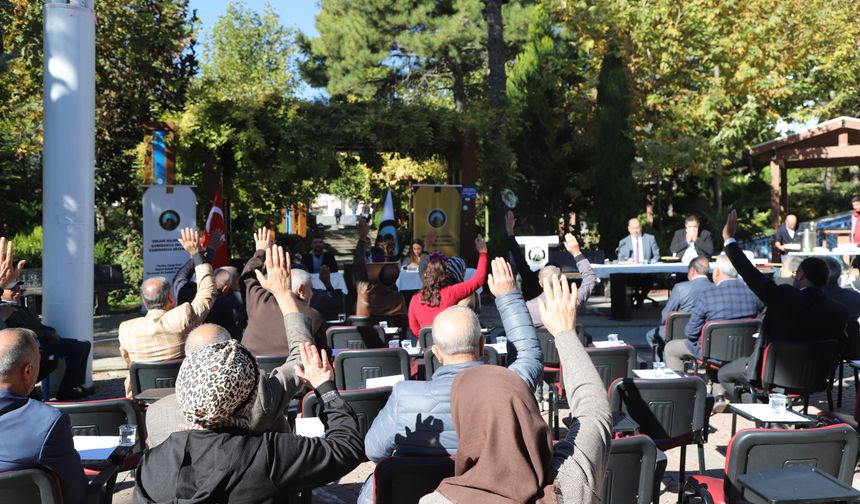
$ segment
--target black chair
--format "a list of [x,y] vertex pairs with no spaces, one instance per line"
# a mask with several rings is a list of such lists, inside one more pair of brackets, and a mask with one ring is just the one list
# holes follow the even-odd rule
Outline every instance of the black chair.
[[[25,504],[63,504],[61,485],[58,477],[49,471],[34,468],[4,472],[0,473],[0,502],[4,503]],[[118,469],[116,465],[109,465],[90,481],[87,488],[86,500],[87,504],[110,504],[112,500],[114,487]]]
[[366,379],[371,378],[398,375],[402,375],[406,381],[410,377],[409,355],[403,348],[382,348],[377,349],[346,350],[337,354],[334,367],[337,390],[350,390],[367,388]]
[[155,388],[173,388],[183,360],[179,359],[177,360],[150,362],[133,362],[129,371],[132,395],[136,395],[145,390]]
[[636,366],[636,352],[635,348],[629,345],[623,345],[625,346],[601,348],[586,347],[586,351],[591,359],[607,390],[612,383],[617,379],[630,377]]
[[[860,330],[858,327],[858,321],[852,319],[846,326],[847,343],[840,357],[840,361],[837,365],[838,371],[838,380],[837,399],[836,404],[838,409],[842,407],[843,384],[844,374],[844,365],[854,360],[860,360]],[[854,379],[854,387],[856,392],[860,383],[860,377],[857,368],[852,367]]]
[[[683,311],[674,311],[669,313],[663,323],[663,339],[666,343],[676,339],[687,339],[684,330],[691,317],[691,313]],[[663,357],[659,349],[658,343],[656,339],[652,346],[652,353],[654,361],[662,360]]]
[[69,419],[73,436],[112,436],[118,434],[120,425],[127,424],[137,426],[137,437],[134,449],[128,454],[119,470],[123,471],[132,470],[136,467],[140,457],[146,448],[147,433],[142,410],[135,401],[123,398],[68,403],[56,402],[49,404],[64,413]]
[[630,437],[615,439],[611,440],[609,457],[601,495],[601,502],[607,504],[635,503],[640,504],[650,504],[654,498],[655,484],[659,486],[659,481],[655,481],[657,458],[657,449],[654,443],[647,435],[637,435]]
[[722,478],[695,475],[690,477],[683,487],[682,496],[685,502],[695,497],[709,503],[732,503],[744,501],[754,504],[765,504],[765,500],[742,486],[737,478],[744,474],[804,465],[812,466],[850,486],[852,481],[857,456],[858,440],[857,432],[847,425],[833,426],[799,430],[779,429],[746,429],[739,432],[731,439],[728,446],[724,473]]
[[374,504],[416,504],[425,495],[432,493],[443,479],[454,476],[454,459],[446,457],[390,457],[381,461],[376,465],[373,476]]
[[[430,381],[434,372],[442,365],[432,350],[429,349],[424,351],[425,373],[425,380]],[[485,346],[482,359],[486,364],[497,365],[503,365],[503,360],[500,354],[493,347]]]
[[288,357],[286,356],[257,356],[256,361],[261,375],[268,375],[277,368],[283,366]]
[[795,394],[803,398],[803,413],[807,412],[810,394],[826,390],[829,409],[833,410],[833,403],[831,386],[839,351],[839,344],[834,340],[787,342],[770,342],[764,349],[760,379],[761,387],[757,394],[763,398],[769,393],[775,391],[790,395]]
[[705,383],[699,376],[675,379],[638,379],[628,378],[616,380],[610,388],[609,397],[611,411],[623,411],[639,424],[641,433],[649,436],[660,450],[665,451],[677,447],[681,447],[680,466],[680,481],[682,486],[685,478],[686,448],[687,444],[697,444],[698,450],[700,473],[705,473],[704,446],[707,433],[708,402]]
[[[375,418],[386,404],[391,393],[393,387],[380,387],[369,389],[347,390],[339,391],[340,395],[354,410],[362,437],[366,435]],[[302,417],[320,417],[320,404],[315,393],[309,391],[302,400]]]
[[433,345],[432,330],[432,326],[425,326],[420,329],[418,337],[418,341],[421,348],[425,349],[429,349]]
[[727,363],[737,359],[750,356],[753,352],[756,342],[754,335],[760,332],[761,320],[753,318],[746,319],[724,320],[714,320],[706,322],[702,328],[701,333],[700,347],[702,352],[702,358],[699,362],[705,367],[712,369],[718,369]]
[[329,327],[326,331],[326,336],[327,344],[330,349],[337,349],[341,348],[354,349],[383,348],[386,347],[384,332],[381,327],[375,326],[356,326],[354,327],[342,326]]
[[548,384],[556,384],[556,392],[560,395],[562,390],[561,375],[561,363],[554,337],[547,329],[542,327],[535,330],[540,344],[544,365],[544,381]]

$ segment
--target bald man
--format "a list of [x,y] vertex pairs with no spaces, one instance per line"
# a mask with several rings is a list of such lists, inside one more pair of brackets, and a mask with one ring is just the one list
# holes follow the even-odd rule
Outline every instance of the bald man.
[[629,235],[620,241],[616,250],[618,262],[645,263],[654,263],[660,260],[660,252],[654,236],[646,233],[643,234],[641,223],[638,218],[631,218],[628,222],[628,229]]
[[75,450],[69,419],[58,410],[40,402],[27,397],[34,389],[39,372],[39,353],[35,333],[29,329],[15,328],[0,331],[0,430],[3,440],[0,444],[0,472],[34,468],[45,469],[57,475],[60,480],[64,502],[74,504],[85,503],[87,484],[78,454]]
[[781,258],[785,256],[788,251],[785,245],[799,245],[801,242],[801,237],[797,230],[797,217],[791,213],[786,218],[783,224],[778,228],[774,237],[774,246],[779,250]]
[[[205,262],[198,233],[196,229],[186,228],[181,231],[180,244],[189,254],[195,265],[195,273],[198,281],[197,291],[192,301],[175,305],[170,283],[163,277],[156,277],[145,280],[141,288],[142,301],[148,311],[145,316],[126,321],[121,324],[118,331],[121,355],[129,367],[132,362],[183,359],[185,339],[192,329],[203,323],[215,301],[217,294],[213,278],[211,265]],[[130,379],[125,380],[126,396],[131,397]]]

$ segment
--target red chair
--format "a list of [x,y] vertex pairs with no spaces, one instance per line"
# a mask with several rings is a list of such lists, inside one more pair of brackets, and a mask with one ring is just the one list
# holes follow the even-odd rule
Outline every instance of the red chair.
[[697,475],[691,476],[684,485],[681,496],[683,503],[695,497],[704,502],[715,504],[745,502],[760,504],[766,502],[739,484],[738,477],[744,474],[753,473],[799,465],[810,465],[838,479],[847,485],[851,486],[857,454],[858,440],[857,432],[847,425],[837,425],[826,427],[798,430],[780,429],[746,429],[737,433],[729,442],[723,477],[719,478]]
[[839,344],[834,340],[812,341],[790,342],[780,341],[769,343],[763,351],[762,366],[757,394],[763,398],[773,391],[801,397],[803,401],[803,413],[807,412],[810,394],[826,390],[829,409],[833,410],[832,383],[839,352]]

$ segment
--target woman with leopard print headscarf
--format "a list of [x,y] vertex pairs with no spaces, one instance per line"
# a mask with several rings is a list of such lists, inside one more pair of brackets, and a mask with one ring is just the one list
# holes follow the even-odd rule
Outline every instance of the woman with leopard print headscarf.
[[302,367],[297,366],[296,375],[319,396],[323,411],[321,417],[326,425],[326,438],[309,438],[290,433],[270,432],[260,434],[248,431],[248,413],[256,395],[259,369],[251,353],[235,340],[207,345],[185,358],[176,383],[176,396],[185,419],[180,432],[175,432],[165,441],[144,455],[139,466],[134,495],[135,503],[188,502],[249,502],[272,503],[285,501],[288,495],[304,487],[323,484],[340,478],[356,467],[363,457],[363,442],[354,413],[337,392],[333,383],[334,374],[324,350],[321,355],[313,344],[307,343],[301,348]]

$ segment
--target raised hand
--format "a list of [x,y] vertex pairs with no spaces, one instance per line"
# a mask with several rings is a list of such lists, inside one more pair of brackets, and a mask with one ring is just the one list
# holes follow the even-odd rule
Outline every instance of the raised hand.
[[295,372],[297,377],[306,385],[315,389],[325,382],[334,380],[334,372],[329,361],[325,350],[318,352],[317,347],[311,343],[305,342],[300,347],[301,364],[296,364]]
[[181,236],[178,240],[184,249],[191,257],[202,251],[202,247],[200,237],[197,229],[188,227],[181,230]]
[[255,250],[268,250],[274,243],[271,237],[271,234],[268,228],[262,226],[259,230],[254,233]]
[[505,217],[505,226],[506,232],[508,236],[514,236],[514,229],[516,222],[516,218],[511,210],[507,210]]
[[736,210],[732,209],[727,217],[726,223],[723,229],[723,239],[726,240],[733,237],[736,234],[738,222]]
[[575,329],[576,315],[577,292],[575,284],[571,286],[566,279],[561,279],[557,276],[553,276],[544,281],[543,285],[544,291],[544,297],[539,300],[539,308],[543,324],[552,335],[558,337],[561,332]]
[[475,240],[475,244],[476,250],[479,254],[482,253],[487,253],[487,246],[483,239],[482,235],[478,235]]
[[11,240],[7,241],[5,237],[0,237],[0,287],[1,287],[18,280],[22,271],[26,265],[26,260],[20,260],[15,266],[13,256],[14,246]]
[[219,229],[215,229],[208,233],[208,237],[207,248],[218,249],[222,244],[226,243],[226,238],[223,232]]
[[564,239],[564,244],[565,248],[571,255],[575,257],[581,254],[581,250],[577,240],[571,233],[566,233]]
[[494,258],[491,264],[492,273],[487,278],[487,283],[491,293],[496,297],[498,297],[510,291],[516,290],[516,282],[510,266],[504,258]]
[[331,287],[330,272],[330,267],[324,264],[320,266],[319,275],[319,280],[327,289]]
[[259,269],[255,270],[255,274],[261,286],[272,293],[279,305],[283,314],[297,312],[298,310],[291,288],[291,264],[289,254],[285,254],[283,247],[276,245],[266,250],[266,257],[265,262],[267,275],[264,275]]

